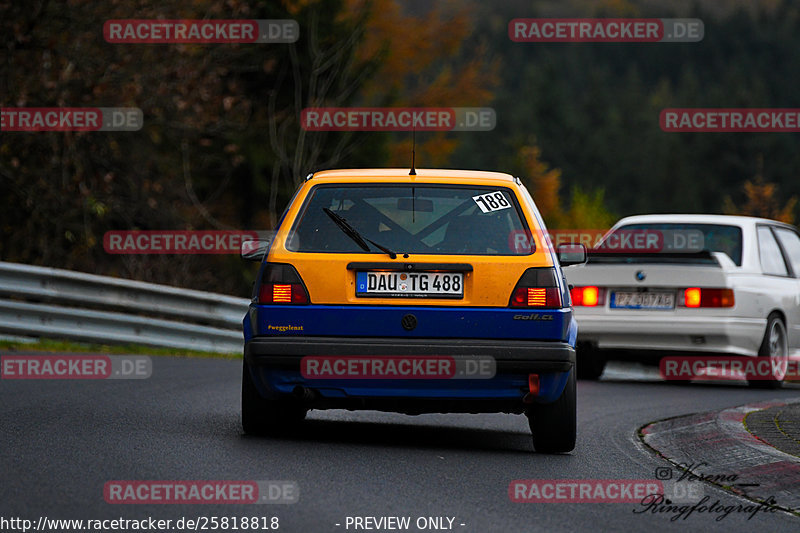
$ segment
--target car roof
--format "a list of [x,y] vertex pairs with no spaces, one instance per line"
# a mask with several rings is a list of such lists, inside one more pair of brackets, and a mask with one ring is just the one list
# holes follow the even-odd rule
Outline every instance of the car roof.
[[439,181],[447,183],[493,183],[506,186],[513,184],[516,180],[513,176],[505,173],[486,171],[448,169],[429,169],[425,168],[415,169],[417,175],[409,175],[410,168],[374,168],[370,169],[346,169],[328,170],[312,173],[306,180],[332,182],[372,181],[381,182],[389,181],[413,183],[420,180],[427,181]]
[[614,226],[643,223],[682,223],[713,224],[732,225],[742,227],[749,227],[759,223],[764,223],[775,224],[793,228],[793,226],[779,221],[760,217],[733,215],[703,214],[649,214],[647,215],[636,215],[622,218]]

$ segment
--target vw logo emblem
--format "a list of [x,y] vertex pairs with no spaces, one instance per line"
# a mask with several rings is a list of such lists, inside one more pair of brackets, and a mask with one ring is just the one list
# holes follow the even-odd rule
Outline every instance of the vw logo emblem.
[[644,271],[637,271],[635,275],[635,278],[639,281],[643,281],[646,279],[646,275]]
[[401,320],[401,325],[405,330],[410,331],[416,328],[417,324],[417,318],[412,314],[406,314]]

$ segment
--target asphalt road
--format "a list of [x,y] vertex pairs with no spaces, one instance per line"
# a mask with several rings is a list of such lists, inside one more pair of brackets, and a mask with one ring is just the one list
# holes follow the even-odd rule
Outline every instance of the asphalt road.
[[[525,418],[513,415],[425,415],[416,417],[372,412],[351,413],[343,411],[312,412],[302,433],[289,439],[243,437],[238,421],[241,361],[154,357],[152,377],[144,380],[62,381],[21,380],[0,382],[0,517],[100,519],[105,518],[159,518],[245,516],[278,516],[280,531],[313,532],[366,531],[344,527],[348,516],[410,516],[412,532],[418,517],[454,517],[453,530],[461,532],[591,531],[695,531],[723,528],[727,531],[798,531],[800,518],[783,513],[760,513],[748,520],[746,513],[733,512],[718,522],[719,514],[699,513],[671,522],[672,513],[641,513],[643,506],[633,503],[512,503],[508,497],[509,482],[518,479],[654,479],[654,470],[667,464],[638,443],[637,428],[654,420],[777,398],[798,397],[800,389],[796,386],[778,391],[754,391],[740,385],[678,385],[653,381],[630,368],[618,367],[599,382],[578,382],[578,446],[568,455],[535,455]],[[102,489],[108,480],[293,480],[300,488],[300,502],[289,505],[125,505],[105,503]],[[704,483],[705,494],[727,506],[748,502]]]

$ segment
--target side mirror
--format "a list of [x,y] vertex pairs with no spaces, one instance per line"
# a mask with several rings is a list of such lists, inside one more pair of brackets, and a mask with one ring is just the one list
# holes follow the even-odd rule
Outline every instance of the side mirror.
[[245,260],[260,262],[262,261],[270,244],[269,240],[254,239],[241,242],[240,257]]
[[563,243],[557,246],[557,254],[559,262],[562,267],[586,263],[587,259],[587,250],[584,244],[576,243]]

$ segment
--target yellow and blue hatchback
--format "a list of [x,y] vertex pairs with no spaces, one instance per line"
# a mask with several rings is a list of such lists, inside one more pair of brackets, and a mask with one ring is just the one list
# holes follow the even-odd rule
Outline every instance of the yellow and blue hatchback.
[[576,432],[575,343],[578,331],[570,305],[569,292],[560,266],[585,261],[585,249],[573,245],[567,250],[553,250],[542,237],[546,229],[531,197],[518,178],[495,172],[422,169],[331,170],[310,175],[297,191],[270,242],[248,243],[244,256],[261,262],[250,309],[244,320],[245,343],[242,394],[242,424],[246,433],[276,433],[301,423],[309,409],[373,409],[413,414],[437,412],[502,412],[528,415],[536,451],[565,452],[574,449]]

